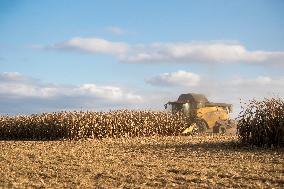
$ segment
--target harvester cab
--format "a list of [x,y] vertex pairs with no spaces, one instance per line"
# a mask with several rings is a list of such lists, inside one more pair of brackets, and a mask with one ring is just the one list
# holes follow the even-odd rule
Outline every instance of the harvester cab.
[[187,128],[181,133],[186,134],[196,132],[200,133],[203,132],[212,132],[217,133],[221,132],[222,133],[226,132],[226,129],[230,127],[229,120],[229,113],[232,112],[232,105],[224,103],[217,103],[209,102],[207,98],[201,94],[190,93],[186,94],[181,94],[177,101],[171,101],[165,104],[165,108],[170,110],[173,113],[181,112],[186,116],[190,118],[191,124],[190,122],[190,127]]

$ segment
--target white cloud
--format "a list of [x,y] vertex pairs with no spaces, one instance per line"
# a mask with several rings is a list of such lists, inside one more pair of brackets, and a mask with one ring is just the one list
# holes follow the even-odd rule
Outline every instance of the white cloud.
[[206,89],[210,93],[212,97],[221,99],[229,102],[233,104],[235,108],[234,114],[236,117],[240,110],[241,106],[240,102],[246,102],[252,99],[259,99],[275,97],[279,97],[284,98],[284,76],[280,77],[263,76],[259,76],[255,78],[251,78],[241,77],[228,79],[228,81],[219,83],[215,81],[211,81],[211,83],[215,83],[215,85],[206,85]]
[[280,84],[284,83],[284,82],[283,78],[274,79],[268,76],[259,76],[253,79],[238,77],[233,79],[231,83],[232,85],[239,86],[262,86],[271,85]]
[[159,43],[147,45],[143,50],[129,54],[129,56],[123,57],[122,61],[127,62],[149,62],[154,63],[158,62],[189,63],[205,63],[209,64],[216,63],[256,63],[263,64],[261,63],[272,64],[284,64],[284,51],[250,51],[246,49],[243,45],[237,43],[221,42],[205,42],[183,43]]
[[89,53],[98,54],[115,55],[120,62],[137,63],[179,63],[190,64],[194,63],[213,64],[230,64],[239,63],[258,64],[271,66],[272,65],[284,65],[284,51],[267,51],[259,50],[249,51],[246,47],[235,41],[219,41],[197,42],[164,43],[159,43],[145,44],[141,43],[137,44],[130,44],[123,42],[115,42],[98,38],[86,38],[76,37],[67,41],[47,46],[40,47],[39,45],[35,45],[36,48],[68,50],[77,50]]
[[106,28],[107,31],[115,35],[122,35],[127,33],[128,32],[124,29],[120,27],[114,26],[110,26]]
[[[63,109],[75,109],[81,107],[89,109],[111,109],[119,107],[122,108],[126,108],[131,105],[135,106],[143,102],[143,98],[139,95],[128,90],[117,86],[109,86],[90,84],[75,85],[47,84],[37,80],[18,73],[8,72],[4,73],[0,73],[0,114],[11,113],[20,113],[39,112],[43,109],[46,111],[57,111]],[[15,110],[15,102],[17,107],[22,107]]]
[[94,84],[84,84],[79,87],[79,91],[85,94],[94,95],[101,98],[104,98],[111,101],[119,101],[122,99],[126,99],[124,100],[135,102],[140,101],[142,100],[141,96],[130,93],[125,93],[121,88],[113,86],[98,86]]
[[121,42],[114,42],[103,39],[97,38],[86,38],[76,37],[67,41],[53,45],[48,46],[44,47],[48,49],[70,50],[79,50],[79,51],[91,53],[96,54],[102,54],[119,55],[117,56],[122,55],[128,52],[129,48],[128,44]]
[[188,72],[182,70],[178,70],[180,71],[169,73],[163,73],[157,76],[155,76],[146,80],[146,82],[152,85],[163,86],[183,86],[187,87],[196,86],[198,85],[200,81],[200,77],[199,75],[194,73]]
[[30,78],[21,74],[17,72],[2,72],[4,73],[0,73],[0,81],[7,81],[5,82],[12,81],[25,81],[30,80]]

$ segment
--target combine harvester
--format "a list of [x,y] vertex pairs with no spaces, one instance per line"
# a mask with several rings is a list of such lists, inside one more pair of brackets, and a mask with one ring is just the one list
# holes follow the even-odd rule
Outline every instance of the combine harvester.
[[189,127],[184,130],[181,134],[190,134],[195,132],[200,133],[206,132],[221,133],[225,133],[228,128],[231,128],[232,122],[229,118],[229,115],[232,111],[232,104],[222,103],[217,103],[209,102],[207,98],[201,94],[190,93],[186,94],[181,94],[177,101],[169,102],[165,104],[165,109],[169,108],[172,113],[182,112],[186,117],[188,117],[190,122],[192,122]]

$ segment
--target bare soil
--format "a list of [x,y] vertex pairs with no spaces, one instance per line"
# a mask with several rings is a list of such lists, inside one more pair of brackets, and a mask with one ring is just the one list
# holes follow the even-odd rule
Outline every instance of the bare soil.
[[0,188],[284,188],[284,149],[269,149],[250,147],[244,147],[238,144],[236,135],[227,135],[208,134],[201,136],[150,137],[146,138],[89,140],[75,141],[0,141]]

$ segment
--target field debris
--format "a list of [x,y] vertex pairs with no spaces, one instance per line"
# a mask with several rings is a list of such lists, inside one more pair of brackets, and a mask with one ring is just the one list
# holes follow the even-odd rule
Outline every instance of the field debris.
[[257,148],[236,146],[237,136],[207,134],[192,136],[159,136],[124,138],[104,138],[100,140],[77,140],[55,141],[0,141],[0,188],[284,188],[284,182],[283,169],[284,153],[283,149]]

